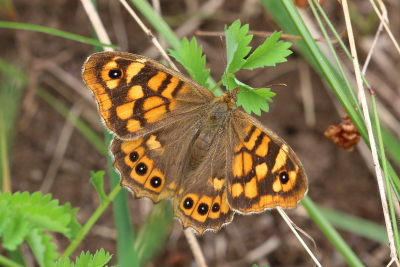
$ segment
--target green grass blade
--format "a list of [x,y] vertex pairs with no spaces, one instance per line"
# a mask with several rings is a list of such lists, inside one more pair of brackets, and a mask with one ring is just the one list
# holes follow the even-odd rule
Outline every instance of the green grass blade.
[[374,241],[384,244],[388,244],[388,239],[386,230],[383,226],[364,219],[351,215],[341,212],[330,209],[324,207],[318,206],[319,210],[328,221],[338,228],[349,232],[354,233]]
[[135,244],[136,250],[139,256],[140,266],[145,266],[148,261],[156,255],[165,244],[170,234],[171,230],[172,223],[174,222],[173,217],[173,212],[171,204],[169,201],[164,201],[154,206],[147,220],[143,223],[138,231]]
[[[137,252],[135,251],[134,240],[134,235],[133,230],[131,224],[130,214],[127,202],[127,190],[121,190],[115,198],[112,204],[113,205],[113,209],[115,225],[118,234],[117,243],[117,249],[118,265],[121,267],[140,266]],[[110,180],[111,188],[113,188],[118,185],[119,185],[120,179],[119,175],[116,172],[112,164],[112,159],[108,157]],[[110,133],[106,133],[106,142],[110,143],[113,137]]]
[[2,192],[11,191],[11,182],[9,160],[9,154],[11,146],[13,142],[13,134],[12,134],[15,123],[23,89],[23,84],[17,80],[9,76],[5,76],[0,83],[0,189]]
[[307,211],[310,217],[314,222],[321,230],[324,234],[342,255],[346,261],[350,266],[355,267],[364,266],[364,265],[351,249],[345,242],[338,233],[329,222],[322,212],[319,209],[312,201],[307,195],[301,203]]
[[16,29],[23,30],[27,30],[39,32],[53,35],[72,40],[83,43],[88,44],[95,46],[102,47],[107,46],[115,49],[119,48],[117,46],[113,45],[104,44],[96,40],[85,37],[70,33],[58,30],[51,28],[36,25],[21,23],[14,22],[0,21],[0,28]]

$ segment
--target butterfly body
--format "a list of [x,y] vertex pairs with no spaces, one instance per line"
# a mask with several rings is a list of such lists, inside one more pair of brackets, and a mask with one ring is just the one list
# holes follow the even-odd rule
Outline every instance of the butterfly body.
[[104,52],[91,55],[83,66],[83,78],[88,88],[91,89],[98,104],[100,114],[109,130],[116,135],[109,149],[114,157],[114,166],[121,176],[121,185],[129,189],[138,198],[147,197],[155,203],[167,198],[173,198],[174,214],[181,222],[184,228],[190,227],[200,234],[207,230],[217,231],[224,225],[231,222],[235,213],[249,214],[262,212],[276,207],[294,208],[307,192],[307,179],[301,163],[290,147],[274,133],[252,117],[235,107],[237,89],[216,98],[210,91],[182,74],[152,60],[141,56],[119,52]]

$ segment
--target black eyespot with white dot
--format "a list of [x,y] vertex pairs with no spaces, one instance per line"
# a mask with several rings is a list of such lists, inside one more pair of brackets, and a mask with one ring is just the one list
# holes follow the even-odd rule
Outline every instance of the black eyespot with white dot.
[[212,207],[212,212],[218,212],[220,209],[220,205],[218,203],[214,203]]
[[189,197],[188,197],[184,200],[183,207],[186,209],[191,209],[193,207],[194,203],[193,199]]
[[285,171],[283,171],[279,173],[279,178],[281,183],[284,184],[288,183],[289,179],[288,173]]
[[154,177],[152,177],[150,181],[150,185],[154,188],[156,188],[160,187],[162,183],[162,179],[160,177],[156,176]]
[[138,164],[137,164],[135,168],[136,173],[139,175],[144,176],[147,172],[148,168],[146,164],[142,162]]
[[131,153],[130,152],[129,158],[132,162],[136,162],[139,158],[139,154],[135,151]]
[[207,214],[209,209],[209,205],[204,203],[201,203],[198,207],[198,209],[197,210],[200,215],[205,215]]
[[115,69],[113,69],[109,70],[108,76],[112,79],[118,79],[122,77],[122,70],[117,68]]

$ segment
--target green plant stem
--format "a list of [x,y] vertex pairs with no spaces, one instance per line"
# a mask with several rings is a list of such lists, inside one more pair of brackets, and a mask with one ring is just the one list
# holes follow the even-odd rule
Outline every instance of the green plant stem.
[[305,196],[301,203],[307,211],[310,217],[316,224],[335,247],[341,254],[345,259],[349,266],[355,267],[364,266],[364,265],[350,248],[338,233],[324,216],[318,208],[308,196]]
[[385,185],[386,195],[384,201],[388,200],[389,208],[390,212],[389,213],[391,220],[392,228],[395,241],[395,246],[397,250],[397,253],[399,253],[400,243],[396,215],[394,208],[393,198],[392,195],[391,184],[388,173],[388,167],[387,160],[385,156],[384,148],[381,129],[380,127],[380,123],[377,110],[376,101],[376,97],[374,93],[371,96],[371,102],[374,114],[376,131],[378,146],[380,153],[381,162],[385,181]]
[[104,44],[96,40],[85,37],[70,33],[54,29],[37,25],[28,24],[15,22],[0,21],[0,28],[4,28],[24,30],[28,30],[35,31],[52,35],[57,36],[68,39],[84,43],[100,47],[105,47],[103,46],[111,47],[115,49],[118,48],[117,46],[108,44]]
[[82,241],[83,239],[87,234],[99,218],[121,190],[122,188],[121,186],[117,185],[117,187],[116,185],[108,196],[108,200],[101,203],[99,206],[86,223],[82,228],[80,232],[77,234],[76,238],[72,240],[70,244],[67,248],[63,253],[61,257],[67,257],[71,255]]
[[9,267],[24,267],[24,266],[17,263],[11,260],[0,254],[0,266]]

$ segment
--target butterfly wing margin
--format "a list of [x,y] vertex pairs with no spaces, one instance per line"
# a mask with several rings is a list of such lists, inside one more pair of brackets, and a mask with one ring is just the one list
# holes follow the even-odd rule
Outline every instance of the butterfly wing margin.
[[[130,139],[137,138],[185,118],[201,109],[214,98],[213,93],[184,75],[146,57],[122,52],[100,52],[90,56],[83,65],[82,76],[86,85],[92,92],[98,104],[99,112],[108,129],[122,139]],[[114,71],[115,77],[111,79],[110,70]]]
[[308,184],[306,175],[301,163],[293,151],[285,142],[269,129],[261,124],[258,120],[243,112],[237,109],[233,111],[230,126],[228,147],[227,174],[227,190],[228,202],[232,209],[243,214],[259,213],[276,207],[289,208],[296,207],[298,203],[308,191]]

